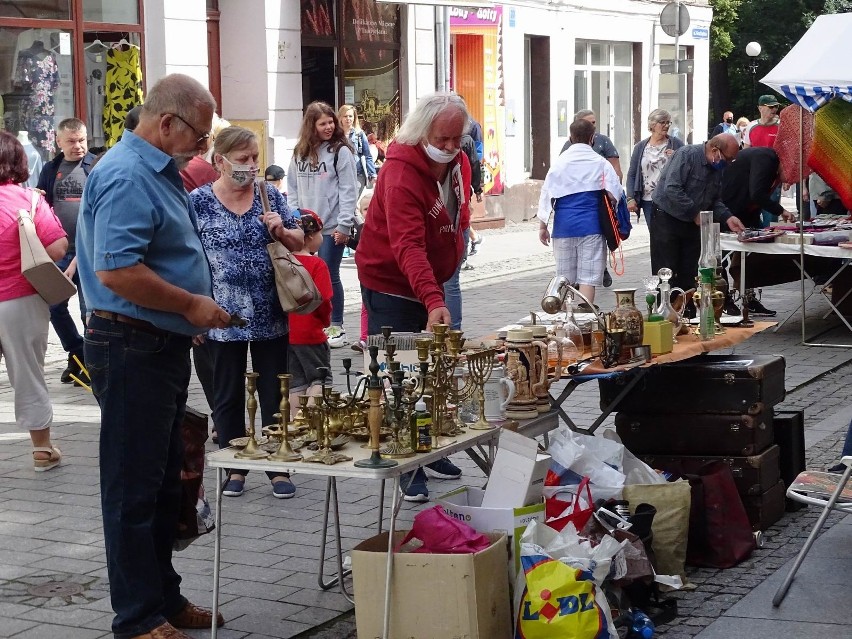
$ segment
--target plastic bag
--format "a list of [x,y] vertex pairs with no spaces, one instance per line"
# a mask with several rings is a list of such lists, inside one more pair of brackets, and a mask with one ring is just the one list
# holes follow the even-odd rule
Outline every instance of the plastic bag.
[[438,505],[420,512],[415,518],[410,531],[397,547],[397,551],[404,545],[413,539],[419,540],[422,545],[411,551],[417,553],[446,554],[458,554],[479,552],[489,547],[491,543],[487,536],[478,532],[470,526],[447,515],[442,506]]
[[564,429],[552,436],[548,451],[552,458],[551,465],[546,477],[544,492],[545,497],[551,497],[555,492],[547,487],[578,485],[584,476],[589,478],[591,491],[594,499],[620,498],[625,479],[624,475],[618,469],[622,462],[624,447],[619,443],[592,436],[581,435],[568,429]]
[[594,548],[589,542],[580,538],[572,525],[559,532],[533,521],[528,526],[520,539],[522,572],[518,574],[515,592],[516,639],[561,639],[567,637],[574,639],[618,639],[610,613],[610,607],[601,585],[610,572],[612,557],[621,550],[622,544],[607,536]]
[[572,501],[565,501],[558,498],[559,492],[546,499],[546,509],[547,525],[558,531],[562,531],[569,522],[574,526],[575,530],[582,530],[594,512],[594,504],[589,487],[589,478],[583,478],[577,488],[576,492],[572,492]]

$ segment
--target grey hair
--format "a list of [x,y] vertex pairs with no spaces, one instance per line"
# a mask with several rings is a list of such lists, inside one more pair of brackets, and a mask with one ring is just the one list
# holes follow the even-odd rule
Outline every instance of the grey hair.
[[142,106],[143,111],[150,116],[158,117],[166,112],[176,114],[192,122],[194,113],[205,107],[215,111],[216,105],[214,97],[202,84],[195,79],[187,75],[175,73],[163,77],[150,89]]
[[470,116],[463,98],[454,92],[435,92],[421,98],[402,124],[394,140],[399,143],[412,146],[420,144],[427,136],[434,121],[442,111],[449,107],[455,108],[464,115],[465,123],[469,120]]
[[589,116],[596,116],[595,111],[587,109],[583,109],[578,111],[574,115],[574,121],[579,121],[577,120],[583,119]]
[[666,109],[658,108],[652,111],[651,111],[648,117],[648,126],[649,130],[652,130],[655,124],[666,120],[671,121],[671,115]]

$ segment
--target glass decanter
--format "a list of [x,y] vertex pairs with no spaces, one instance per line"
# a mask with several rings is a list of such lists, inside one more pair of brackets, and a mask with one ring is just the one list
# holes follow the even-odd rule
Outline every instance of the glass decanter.
[[658,304],[658,297],[657,290],[660,284],[660,277],[655,275],[642,278],[642,283],[646,292],[645,299],[648,309],[647,321],[658,321],[662,319],[656,312]]
[[584,348],[584,342],[582,330],[576,322],[573,310],[573,306],[570,298],[567,298],[565,304],[566,318],[563,327],[565,332],[565,336],[574,344],[578,352],[578,359]]
[[686,305],[686,298],[680,312],[676,311],[671,303],[671,294],[674,292],[679,292],[681,296],[685,296],[685,292],[680,287],[671,287],[669,281],[673,275],[672,269],[664,267],[657,272],[660,279],[659,291],[660,289],[660,304],[655,313],[665,320],[672,322],[673,338],[673,342],[677,343],[677,336],[683,321],[682,312]]

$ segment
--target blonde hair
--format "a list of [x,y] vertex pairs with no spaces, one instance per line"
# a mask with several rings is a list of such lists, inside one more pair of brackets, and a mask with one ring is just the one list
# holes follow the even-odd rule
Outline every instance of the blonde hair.
[[737,121],[736,125],[738,129],[743,124],[747,125],[751,122],[748,118],[744,117],[740,117]]
[[252,131],[243,127],[237,126],[230,126],[221,130],[214,143],[213,148],[213,153],[225,156],[234,149],[242,149],[258,143],[257,135]]
[[353,121],[352,128],[355,129],[359,128],[359,120],[357,110],[353,105],[348,104],[344,104],[338,109],[337,114],[339,119],[342,119],[345,114],[346,110],[352,110],[354,116]]

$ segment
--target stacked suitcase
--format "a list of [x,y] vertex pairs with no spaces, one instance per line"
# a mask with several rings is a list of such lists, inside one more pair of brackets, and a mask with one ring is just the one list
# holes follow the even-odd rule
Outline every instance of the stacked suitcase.
[[[786,459],[791,455],[788,449],[782,450],[776,443],[773,408],[784,399],[785,362],[781,356],[761,356],[705,355],[681,362],[649,368],[640,382],[619,401],[615,421],[616,430],[627,448],[654,468],[679,473],[693,473],[709,461],[722,460],[730,465],[740,495],[754,530],[764,530],[780,519],[785,511],[785,484],[781,476],[782,456]],[[617,378],[600,380],[601,403],[606,406],[616,398],[624,381]]]

